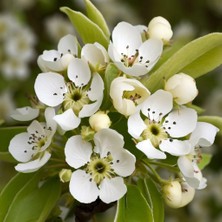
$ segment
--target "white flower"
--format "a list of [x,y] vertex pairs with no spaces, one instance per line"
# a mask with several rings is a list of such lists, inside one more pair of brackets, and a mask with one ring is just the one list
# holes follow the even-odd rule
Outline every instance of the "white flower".
[[206,180],[202,175],[202,173],[198,166],[198,164],[201,160],[201,152],[200,147],[207,147],[212,145],[214,141],[217,131],[218,133],[218,128],[217,128],[211,124],[204,122],[198,122],[196,127],[194,131],[192,133],[189,140],[192,146],[192,148],[189,154],[179,157],[178,161],[178,165],[187,183],[192,187],[196,189],[203,189],[207,186],[206,184]]
[[134,79],[130,79],[123,77],[118,77],[113,80],[110,87],[110,97],[112,98],[113,104],[116,110],[120,113],[126,116],[127,116],[131,115],[135,113],[138,105],[140,104],[148,98],[150,94],[149,90],[139,81]]
[[165,43],[169,42],[173,34],[170,23],[164,18],[160,16],[153,18],[148,25],[148,33],[150,38],[156,38],[160,39]]
[[61,114],[55,116],[54,118],[61,128],[66,131],[76,128],[80,123],[81,118],[88,117],[94,114],[99,108],[102,102],[103,96],[104,83],[102,79],[98,73],[93,73],[91,78],[91,72],[89,67],[86,61],[77,58],[73,58],[70,62],[68,69],[68,81],[67,83],[63,76],[57,73],[50,72],[42,73],[38,75],[34,86],[36,94],[39,100],[43,103],[47,105],[52,107],[56,107],[60,105]]
[[84,45],[81,51],[81,58],[84,58],[93,68],[95,72],[98,72],[104,69],[109,61],[109,57],[107,52],[105,48],[100,44],[99,43],[96,43],[92,44],[88,44]]
[[134,76],[140,76],[148,73],[156,63],[160,57],[162,53],[163,48],[163,44],[161,40],[157,39],[150,39],[143,42],[141,32],[139,28],[128,23],[124,22],[119,22],[112,32],[112,40],[109,45],[108,49],[108,53],[111,58],[117,67],[122,71],[127,74]]
[[109,117],[106,113],[102,111],[98,111],[98,112],[89,117],[89,123],[92,129],[95,129],[93,130],[98,131],[104,128],[109,128],[111,124],[111,121]]
[[181,140],[177,139],[185,136],[192,132],[196,126],[197,118],[197,114],[195,110],[189,108],[183,107],[173,110],[173,100],[172,96],[168,91],[158,90],[153,94],[142,104],[141,111],[145,118],[144,120],[141,116],[139,111],[129,117],[128,122],[128,131],[131,136],[138,140],[136,147],[140,150],[149,158],[166,159],[165,151],[172,155],[179,156],[190,153],[191,145],[187,140]]
[[135,168],[135,157],[130,152],[123,148],[124,143],[122,135],[111,129],[102,129],[94,135],[94,142],[95,146],[93,147],[91,143],[84,141],[80,135],[72,136],[67,142],[65,146],[65,151],[66,161],[69,165],[77,170],[73,172],[70,182],[70,191],[74,198],[83,203],[89,203],[95,201],[99,197],[103,202],[108,203],[118,200],[126,193],[127,189],[122,178],[132,174]]
[[19,121],[29,121],[35,119],[37,116],[38,118],[39,113],[39,109],[31,108],[33,107],[25,106],[27,107],[18,108],[15,110],[14,111],[11,115],[12,118]]
[[174,75],[166,81],[165,86],[165,90],[171,92],[176,103],[177,103],[180,105],[188,103],[192,101],[197,96],[198,92],[195,81],[192,77],[188,75],[183,73],[179,73],[179,74]]
[[70,60],[78,55],[78,46],[76,37],[73,36],[69,34],[60,39],[60,40],[58,44],[58,50],[45,50],[42,55],[39,56],[37,61],[40,68],[43,72],[53,71],[58,72],[66,70],[69,64]]
[[27,129],[27,132],[20,133],[13,137],[9,145],[9,151],[14,158],[21,163],[18,163],[15,167],[16,170],[20,172],[27,173],[36,171],[44,165],[50,159],[51,155],[49,148],[54,134],[56,130],[56,124],[53,118],[54,114],[54,109],[50,108],[46,108],[45,115],[46,123],[39,122],[34,120]]

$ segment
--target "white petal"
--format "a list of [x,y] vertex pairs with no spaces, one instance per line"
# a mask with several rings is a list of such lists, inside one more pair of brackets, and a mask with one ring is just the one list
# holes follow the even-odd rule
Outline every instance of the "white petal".
[[124,196],[127,191],[126,185],[124,183],[123,178],[119,177],[115,177],[110,179],[106,178],[101,182],[100,187],[100,191],[99,196],[102,201],[106,203],[110,203],[120,199],[120,198]]
[[141,142],[140,142],[135,146],[140,150],[150,159],[165,159],[166,157],[165,153],[164,153],[156,148],[154,147],[150,141],[151,140],[145,140]]
[[69,186],[70,192],[75,199],[82,203],[90,203],[95,201],[99,195],[99,190],[95,182],[89,180],[91,179],[89,174],[86,174],[86,172],[82,170],[78,170],[74,172],[73,173],[70,182]]
[[15,169],[20,172],[27,173],[34,172],[41,168],[41,167],[47,163],[51,156],[52,155],[48,152],[44,152],[44,154],[41,158],[25,163],[20,163],[15,166]]
[[163,125],[164,126],[167,133],[169,133],[170,136],[178,138],[178,137],[182,137],[187,135],[193,131],[195,129],[197,121],[197,114],[195,110],[193,109],[188,108],[184,107],[182,107],[177,110],[172,111],[165,119]]
[[219,130],[218,128],[213,125],[209,123],[203,122],[197,122],[196,128],[195,129],[192,133],[189,139],[193,146],[200,145],[198,146],[206,147],[211,146],[214,142],[216,134]]
[[92,80],[91,87],[90,85],[90,90],[88,92],[88,96],[91,101],[94,101],[100,99],[98,98],[103,98],[104,83],[101,77],[98,73],[94,73]]
[[42,124],[40,123],[36,120],[32,121],[32,123],[28,126],[27,130],[30,135],[33,134],[41,136],[41,135],[45,135],[45,131]]
[[[147,40],[141,45],[139,49],[139,53],[138,57],[141,58],[142,56],[142,60],[141,63],[145,63],[148,67],[147,66],[147,71],[151,70],[154,65],[156,64],[160,57],[162,53],[163,49],[163,44],[161,40],[157,39],[150,39],[148,40]],[[147,60],[147,64],[146,62]]]
[[142,119],[140,115],[140,112],[136,112],[136,113],[130,116],[129,116],[127,124],[128,128],[128,133],[133,137],[136,139],[139,138],[142,133],[147,127],[143,120]]
[[63,76],[57,73],[49,72],[47,73],[42,73],[37,76],[34,87],[35,89],[36,94],[39,100],[46,105],[54,107],[59,105],[63,102],[64,96],[67,90],[65,84],[65,82]]
[[98,111],[101,105],[102,101],[102,97],[100,98],[98,98],[98,100],[96,102],[89,104],[84,105],[80,112],[79,113],[79,117],[81,118],[88,117],[92,115],[97,111]]
[[80,135],[76,135],[78,136],[74,136],[70,137],[66,143],[65,148],[65,152],[66,162],[71,166],[77,169],[78,168],[84,165],[88,162],[90,161],[90,159],[92,152],[92,146],[90,142],[84,141]]
[[75,83],[75,86],[80,87],[85,86],[89,81],[91,77],[91,72],[87,62],[84,60],[77,58],[73,58],[70,62],[67,70],[69,79]]
[[11,115],[11,117],[16,120],[21,121],[29,121],[35,119],[37,116],[38,118],[39,113],[39,109],[31,108],[33,107],[25,106],[27,107],[17,108]]
[[45,118],[47,127],[50,127],[51,129],[51,134],[54,134],[55,130],[56,132],[57,124],[54,119],[53,119],[55,115],[55,111],[54,108],[48,107],[47,107],[45,111]]
[[135,50],[139,48],[139,47],[142,43],[142,40],[141,35],[139,29],[136,28],[138,27],[133,26],[130,24],[126,22],[121,22],[117,24],[117,26],[113,29],[112,36],[112,41],[114,46],[118,51],[121,55],[121,53],[132,56],[131,55],[135,54],[136,51]]
[[114,130],[109,128],[107,129],[102,129],[95,134],[94,138],[95,146],[94,151],[98,153],[100,153],[100,157],[102,158],[106,156],[107,154],[107,152],[111,152],[112,155],[112,149],[123,149],[124,142],[123,137],[123,136]]
[[81,119],[76,116],[72,109],[69,109],[67,110],[61,114],[54,116],[54,118],[53,118],[61,128],[65,131],[71,130],[77,128],[79,125],[81,121]]
[[185,177],[190,177],[190,178],[194,177],[194,170],[192,162],[185,156],[180,156],[182,157],[179,157],[177,162],[178,166],[182,173]]
[[186,140],[180,141],[182,140],[172,139],[166,139],[168,140],[163,140],[159,146],[162,151],[170,153],[172,155],[176,156],[180,156],[185,155],[190,153],[191,149],[191,144]]
[[114,169],[115,173],[119,175],[120,176],[125,177],[131,175],[135,169],[135,164],[136,160],[135,156],[131,154],[128,150],[121,150],[118,152],[112,152],[113,161],[112,168]]
[[21,162],[25,162],[29,161],[32,157],[32,155],[36,153],[36,151],[32,150],[33,145],[28,143],[30,135],[28,133],[24,132],[25,133],[16,134],[18,135],[14,136],[10,142],[9,147],[9,151],[13,157],[17,160]]
[[78,54],[78,46],[76,37],[72,36],[74,35],[69,34],[60,39],[59,43],[58,44],[58,50],[59,52],[64,54],[66,53],[70,53],[75,56],[79,55]]
[[170,112],[173,107],[173,98],[171,94],[171,93],[168,92],[163,90],[159,90],[147,98],[148,99],[144,101],[142,105],[142,113],[146,116],[151,120],[153,120],[157,122],[161,120],[163,116]]

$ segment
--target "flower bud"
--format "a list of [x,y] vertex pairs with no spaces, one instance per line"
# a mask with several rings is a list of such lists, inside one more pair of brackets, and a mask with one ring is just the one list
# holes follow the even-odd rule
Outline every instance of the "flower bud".
[[173,96],[176,103],[180,105],[185,104],[190,102],[197,96],[198,92],[195,81],[192,77],[188,75],[183,73],[178,73],[180,74],[176,74],[167,80],[165,86],[165,90],[170,92]]
[[170,23],[164,18],[160,16],[153,18],[148,25],[148,33],[151,39],[152,38],[156,38],[160,39],[165,43],[169,42],[173,34]]
[[173,208],[177,208],[180,207],[181,200],[182,196],[182,192],[180,183],[179,182],[175,180],[176,181],[172,181],[168,184],[163,186],[163,189],[164,199],[167,205]]
[[62,169],[59,173],[60,181],[64,183],[67,182],[69,182],[71,178],[72,172],[70,169]]
[[93,130],[98,131],[104,128],[109,128],[111,124],[111,121],[109,117],[106,113],[102,111],[99,111],[93,115],[89,118],[89,123],[92,129],[95,129]]

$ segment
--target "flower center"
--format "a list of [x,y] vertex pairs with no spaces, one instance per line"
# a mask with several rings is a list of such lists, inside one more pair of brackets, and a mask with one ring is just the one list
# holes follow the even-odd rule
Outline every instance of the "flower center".
[[144,121],[147,126],[147,128],[143,131],[142,136],[145,139],[150,139],[150,140],[154,147],[158,147],[160,143],[163,139],[167,139],[168,137],[167,133],[164,130],[161,126],[161,125],[155,122],[151,122],[147,119]]
[[63,107],[65,110],[72,109],[77,116],[84,105],[89,103],[90,101],[88,97],[87,90],[82,88],[76,87],[75,87],[73,83],[69,83],[67,84],[68,88],[68,92],[65,95],[65,97],[63,103]]
[[138,101],[140,100],[142,96],[135,90],[131,91],[124,91],[123,95],[123,99],[124,98],[131,100],[136,104],[137,104],[141,103]]
[[91,181],[93,180],[98,186],[104,178],[110,178],[115,174],[111,166],[112,164],[112,156],[109,154],[107,154],[107,156],[103,158],[99,158],[101,157],[97,154],[93,154],[91,158],[91,161],[87,164],[86,168],[86,172],[90,174],[91,176],[90,182]]
[[[128,55],[129,53],[126,54],[122,53],[121,52],[122,57],[121,61],[125,66],[129,67],[133,66],[133,65],[137,60],[138,56],[139,52],[138,54],[138,48],[135,52],[135,54],[129,55]],[[129,47],[129,45],[126,46],[126,51],[128,51]]]

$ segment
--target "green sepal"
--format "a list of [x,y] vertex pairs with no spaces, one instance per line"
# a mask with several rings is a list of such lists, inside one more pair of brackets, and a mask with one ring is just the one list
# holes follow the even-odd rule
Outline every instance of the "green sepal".
[[74,26],[74,27],[80,36],[84,44],[97,42],[104,46],[106,48],[108,47],[109,39],[104,33],[100,27],[95,23],[83,14],[80,12],[74,11],[67,7],[62,7],[59,9],[67,15]]
[[14,136],[18,134],[26,131],[27,127],[23,126],[25,127],[21,126],[23,127],[8,127],[0,128],[0,142],[1,140],[0,147],[0,160],[14,163],[18,162],[11,156],[11,155],[8,150],[8,148],[10,141]]
[[110,32],[106,22],[103,16],[99,10],[94,6],[90,0],[85,0],[87,14],[88,18],[100,27],[103,32],[107,37],[108,39],[110,35]]
[[116,213],[115,217],[114,222],[153,222],[153,219],[151,209],[145,198],[141,193],[138,187],[134,185],[128,185],[127,187],[127,191],[126,195],[119,200],[118,200]]
[[202,122],[206,122],[211,124],[215,126],[219,129],[219,132],[222,136],[222,117],[216,116],[199,116],[198,119],[198,121]]
[[207,35],[206,35],[190,42],[184,46],[175,53],[168,59],[155,71],[150,73],[150,76],[146,76],[141,80],[144,85],[152,92],[156,91],[158,89],[163,88],[164,80],[166,80],[175,74],[182,72],[186,73],[194,78],[196,78],[205,74],[219,66],[222,62],[222,33],[212,33]]
[[212,154],[208,154],[204,153],[201,155],[202,158],[200,162],[198,164],[199,169],[202,170],[210,163],[212,158]]

